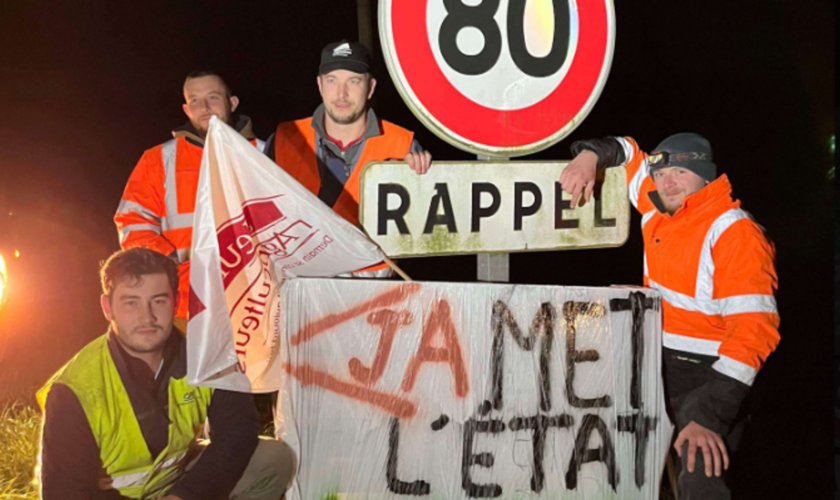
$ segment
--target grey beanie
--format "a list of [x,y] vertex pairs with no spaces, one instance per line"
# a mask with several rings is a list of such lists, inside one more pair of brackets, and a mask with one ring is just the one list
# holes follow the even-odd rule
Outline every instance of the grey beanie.
[[708,182],[714,181],[717,177],[716,165],[712,161],[712,151],[709,141],[701,135],[694,133],[679,133],[670,136],[661,142],[649,156],[649,163],[651,167],[651,173],[660,168],[675,167],[681,167],[693,172]]

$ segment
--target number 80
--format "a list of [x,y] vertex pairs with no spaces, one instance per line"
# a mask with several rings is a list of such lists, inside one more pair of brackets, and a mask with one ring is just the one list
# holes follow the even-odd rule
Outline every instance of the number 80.
[[[501,33],[494,17],[500,6],[500,0],[482,0],[478,6],[467,6],[460,0],[443,0],[447,14],[441,26],[439,34],[439,44],[443,58],[455,71],[467,75],[479,75],[487,72],[496,64],[501,54]],[[545,57],[535,57],[527,50],[524,29],[524,20],[526,0],[509,0],[508,6],[507,25],[510,54],[517,67],[524,73],[533,77],[546,77],[555,73],[565,64],[569,41],[569,31],[570,15],[567,0],[552,0],[555,19],[555,26],[551,51]],[[477,55],[466,55],[458,48],[456,40],[458,34],[464,27],[473,27],[479,30],[484,38],[484,47]]]

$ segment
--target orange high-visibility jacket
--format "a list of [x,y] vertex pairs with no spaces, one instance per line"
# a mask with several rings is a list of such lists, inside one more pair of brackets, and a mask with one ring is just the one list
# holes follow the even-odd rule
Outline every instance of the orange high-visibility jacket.
[[710,183],[698,192],[688,196],[673,216],[657,208],[658,197],[645,154],[631,138],[617,138],[625,153],[630,200],[642,215],[642,227],[645,251],[644,284],[659,291],[663,298],[664,347],[718,358],[711,368],[750,387],[763,363],[779,342],[779,316],[774,295],[777,288],[774,247],[766,238],[761,228],[731,195],[731,185],[725,175]]
[[[404,158],[411,149],[413,138],[412,132],[384,120],[380,120],[380,135],[366,139],[357,162],[345,184],[344,188],[332,207],[335,212],[353,224],[359,226],[360,175],[365,165],[370,162]],[[312,117],[279,124],[274,137],[275,162],[313,194],[318,195],[321,185],[317,155],[316,132],[312,125]],[[390,275],[390,270],[385,263],[367,268],[361,271],[363,277],[379,277],[383,275],[378,271],[387,271],[386,275]]]
[[[193,222],[199,172],[203,150],[203,140],[184,128],[173,131],[174,138],[145,152],[130,176],[114,219],[117,228],[122,249],[145,247],[166,255],[177,258],[179,265],[179,290],[180,300],[177,316],[186,318],[188,310],[190,256]],[[248,122],[238,124],[237,129],[253,144],[261,150],[265,144],[252,135],[249,119],[240,117]]]

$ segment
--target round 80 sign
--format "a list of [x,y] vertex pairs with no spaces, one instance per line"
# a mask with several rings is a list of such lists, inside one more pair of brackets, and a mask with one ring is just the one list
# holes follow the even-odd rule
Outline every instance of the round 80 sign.
[[418,118],[438,136],[459,148],[481,155],[500,157],[523,156],[547,148],[571,133],[590,111],[604,86],[611,64],[614,42],[614,12],[612,0],[381,0],[379,10],[381,41],[388,69],[401,95]]

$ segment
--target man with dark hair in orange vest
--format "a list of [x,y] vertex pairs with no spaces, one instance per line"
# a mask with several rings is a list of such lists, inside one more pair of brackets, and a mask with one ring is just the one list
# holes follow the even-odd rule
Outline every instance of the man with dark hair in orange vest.
[[146,151],[130,176],[114,219],[117,227],[122,248],[146,247],[175,259],[179,264],[179,302],[177,327],[184,330],[188,306],[190,255],[193,221],[199,172],[205,138],[211,117],[215,115],[234,128],[259,149],[263,150],[265,144],[255,137],[248,117],[234,114],[239,104],[239,100],[219,75],[209,71],[197,71],[187,75],[183,88],[184,99],[183,110],[189,119],[188,123],[172,131],[173,139]]
[[575,158],[559,177],[563,189],[572,195],[572,207],[583,197],[590,201],[598,170],[614,165],[626,165],[629,199],[641,214],[644,245],[644,284],[661,292],[663,317],[663,376],[667,409],[679,432],[674,446],[682,461],[678,482],[682,500],[732,498],[725,478],[731,455],[737,448],[747,420],[742,404],[759,370],[780,341],[778,311],[775,298],[778,283],[775,267],[775,250],[762,229],[732,196],[732,188],[726,175],[718,176],[709,141],[696,133],[679,133],[664,139],[650,155],[643,152],[632,138],[612,137],[575,142],[571,147]]
[[[363,44],[344,40],[326,46],[322,52],[317,80],[322,102],[311,117],[278,125],[275,133],[267,142],[265,151],[268,156],[337,213],[358,226],[359,181],[362,168],[371,161],[404,160],[417,174],[424,174],[430,167],[431,155],[420,147],[412,132],[379,118],[368,105],[377,84],[370,72],[370,54]],[[390,269],[383,264],[353,275],[372,277],[390,276]]]

